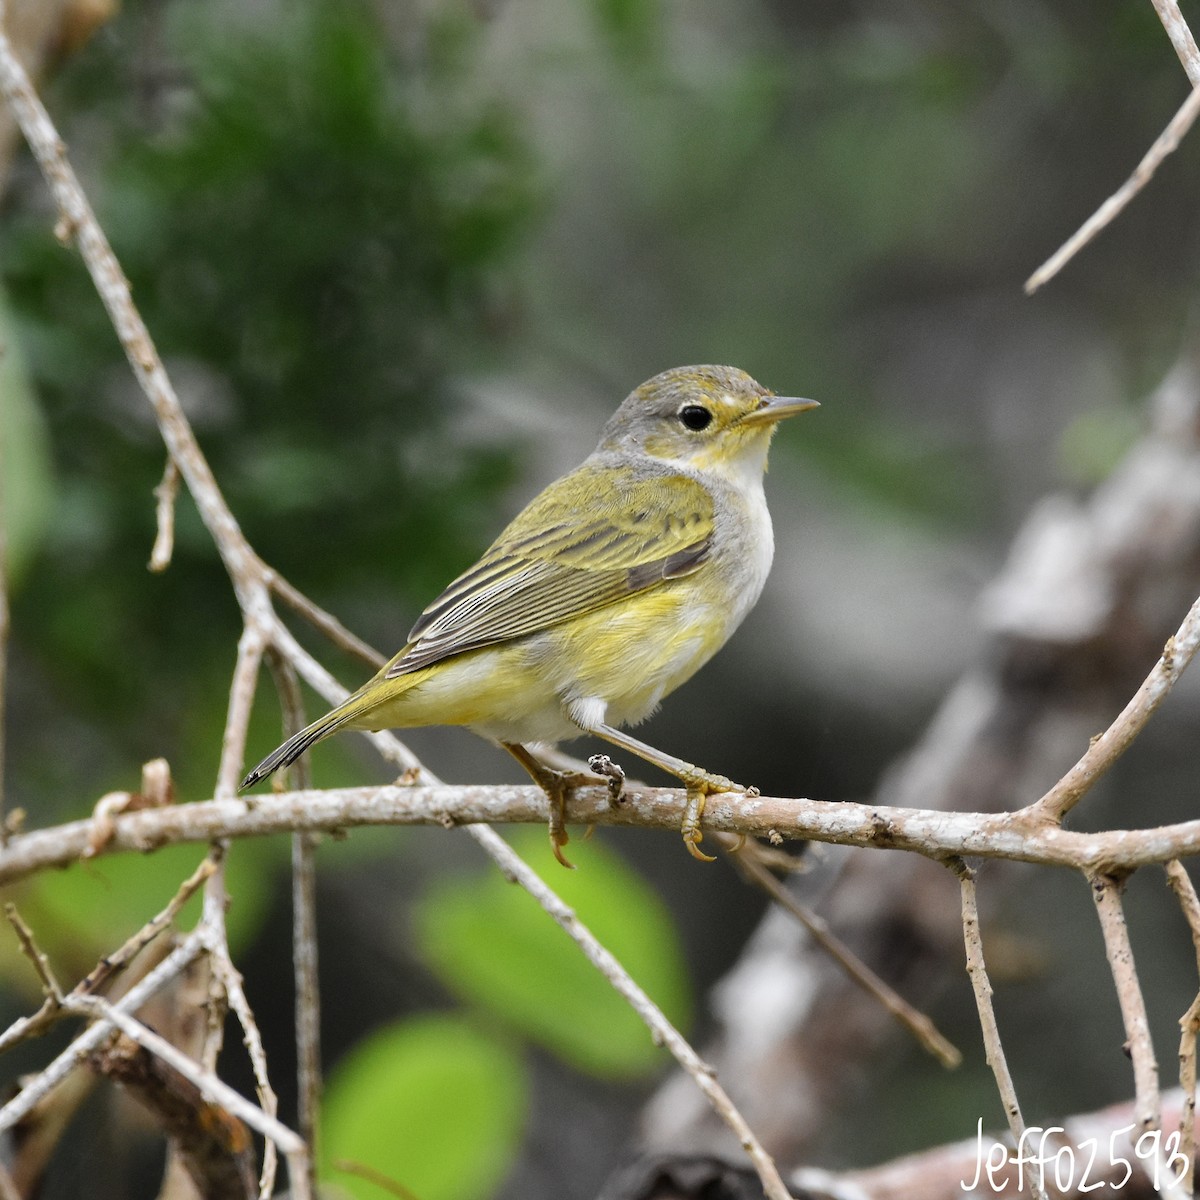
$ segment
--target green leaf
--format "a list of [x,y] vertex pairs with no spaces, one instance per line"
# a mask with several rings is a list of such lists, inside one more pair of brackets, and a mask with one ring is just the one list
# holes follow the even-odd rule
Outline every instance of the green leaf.
[[29,377],[5,296],[0,291],[0,498],[7,536],[7,565],[11,578],[17,579],[34,552],[48,524],[54,493],[47,435],[34,390]]
[[[415,909],[415,932],[420,952],[435,972],[460,996],[491,1010],[577,1068],[604,1078],[627,1078],[659,1066],[663,1053],[654,1045],[646,1027],[575,946],[529,896],[494,872],[470,879],[449,879],[430,890]],[[567,874],[553,866],[542,831],[522,830],[511,838],[517,851],[535,863],[548,863],[553,887],[677,1025],[685,1026],[689,1018],[690,996],[683,957],[669,913],[643,879],[597,842],[571,846],[579,870]]]
[[386,1027],[364,1040],[334,1071],[325,1098],[323,1121],[323,1174],[335,1180],[347,1193],[362,1200],[380,1200],[389,1193],[375,1183],[335,1168],[337,1161],[349,1161],[381,1174],[424,1200],[480,1200],[493,1194],[519,1148],[527,1106],[527,1090],[523,1064],[507,1045],[462,1019],[448,1016],[427,1016]]

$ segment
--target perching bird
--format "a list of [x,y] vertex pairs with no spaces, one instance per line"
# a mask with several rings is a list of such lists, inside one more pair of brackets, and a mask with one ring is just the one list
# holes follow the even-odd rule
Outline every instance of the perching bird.
[[[539,761],[524,743],[550,743],[591,733],[659,766],[684,781],[694,802],[682,829],[689,850],[700,858],[698,816],[707,793],[739,789],[731,781],[656,750],[618,729],[641,721],[720,649],[758,600],[773,558],[773,532],[762,486],[771,438],[780,419],[817,407],[816,401],[777,397],[741,370],[721,365],[668,369],[637,388],[609,419],[596,449],[579,467],[549,485],[509,524],[483,556],[424,610],[401,650],[376,675],[341,704],[287,740],[247,774],[241,787],[251,787],[336,730],[461,724],[507,748],[547,792],[551,801],[550,836],[555,856],[566,866],[565,793],[591,777],[558,772]],[[591,760],[618,784],[623,774],[604,758]]]

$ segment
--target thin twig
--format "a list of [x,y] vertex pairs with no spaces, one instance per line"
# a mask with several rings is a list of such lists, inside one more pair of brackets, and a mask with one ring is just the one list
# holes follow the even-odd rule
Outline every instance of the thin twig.
[[[986,1060],[993,1072],[1011,1134],[1017,1146],[1025,1145],[1026,1127],[1000,1037],[992,1000],[992,990],[984,959],[975,883],[975,872],[959,858],[948,858],[946,864],[960,880],[962,920],[966,958],[966,968],[974,994],[984,1043]],[[1031,1193],[1038,1200],[1046,1200],[1045,1181],[1042,1174],[1031,1172],[1029,1182]]]
[[385,657],[346,628],[338,619],[316,604],[296,588],[273,568],[265,566],[264,571],[267,584],[278,597],[320,631],[335,645],[360,659],[374,670],[378,670],[386,661]]
[[[317,837],[310,833],[294,833],[292,842],[293,958],[298,1101],[298,1130],[310,1148],[310,1163],[317,1155],[318,1118],[322,1086],[320,1056],[320,1015],[316,918],[316,877],[315,860]],[[283,716],[284,735],[289,736],[302,728],[305,722],[302,695],[295,669],[274,649],[267,659],[279,695]],[[301,787],[308,787],[311,781],[307,755],[289,767],[289,779]],[[310,1182],[315,1189],[315,1175]]]
[[[1126,1045],[1133,1064],[1135,1091],[1135,1112],[1138,1134],[1161,1131],[1162,1103],[1157,1062],[1150,1034],[1149,1022],[1122,907],[1121,896],[1127,877],[1092,874],[1088,880],[1104,937],[1106,953],[1117,994],[1126,1035]],[[1190,1200],[1191,1192],[1173,1172],[1161,1139],[1155,1139],[1155,1173],[1159,1192],[1167,1200]]]
[[[271,1117],[278,1116],[278,1098],[270,1082],[266,1055],[260,1031],[245,993],[242,979],[224,945],[210,953],[210,964],[224,991],[230,1010],[237,1016],[242,1032],[242,1039],[252,1066],[260,1107]],[[273,1194],[277,1167],[277,1148],[274,1142],[268,1140],[265,1144],[259,1187],[259,1200],[265,1200]]]
[[1163,160],[1176,149],[1200,112],[1200,88],[1195,88],[1143,158],[1129,179],[1093,213],[1075,233],[1041,266],[1024,283],[1024,291],[1030,295],[1055,276],[1072,257],[1115,218],[1150,180]]
[[852,980],[870,994],[910,1032],[926,1050],[948,1068],[955,1068],[961,1064],[962,1054],[936,1027],[930,1018],[910,1004],[874,972],[835,935],[824,920],[804,905],[756,859],[742,852],[730,854],[730,860],[738,872],[768,895],[798,921],[810,935],[842,968]]
[[1200,646],[1200,599],[1196,600],[1174,635],[1168,639],[1161,656],[1140,687],[1119,715],[1106,730],[1092,741],[1087,750],[1070,770],[1047,792],[1033,804],[1021,811],[1035,819],[1059,822],[1130,746],[1176,683]]
[[162,479],[153,491],[156,501],[156,535],[148,565],[150,571],[160,573],[166,570],[170,564],[174,546],[175,504],[179,488],[180,474],[174,459],[168,455]]
[[223,737],[216,795],[230,797],[235,795],[245,759],[246,738],[258,675],[267,643],[262,631],[255,623],[247,622],[239,640]]
[[173,923],[182,909],[196,892],[216,870],[223,855],[223,848],[215,846],[186,880],[180,886],[166,907],[128,938],[117,951],[102,958],[95,968],[72,990],[76,994],[94,994],[115,974],[125,967],[152,940]]
[[[89,1053],[111,1032],[111,1024],[101,1021],[90,1026],[72,1041],[49,1065],[44,1068],[14,1097],[0,1109],[0,1132],[11,1128],[26,1115]],[[203,937],[195,932],[152,970],[113,1007],[125,1012],[136,1011],[152,996],[173,980],[203,949]]]
[[166,1063],[196,1086],[205,1098],[222,1106],[225,1110],[243,1121],[262,1136],[272,1139],[285,1155],[305,1152],[304,1143],[298,1135],[255,1105],[211,1073],[204,1070],[193,1059],[123,1010],[124,1006],[114,1005],[102,997],[80,996],[69,1000],[71,1007],[99,1022],[114,1026]]
[[1175,0],[1151,0],[1172,43],[1193,87],[1200,86],[1200,50]]
[[[1197,1036],[1200,1032],[1200,991],[1180,1020],[1179,1079],[1183,1100],[1179,1123],[1180,1143],[1179,1152],[1188,1166],[1186,1178],[1193,1178],[1195,1162],[1195,1123],[1197,1068]],[[1185,868],[1177,859],[1165,864],[1168,884],[1176,895],[1190,930],[1197,962],[1197,973],[1200,977],[1200,899]]]
[[16,933],[23,953],[31,963],[41,982],[45,996],[60,1006],[63,1002],[63,993],[47,956],[37,945],[31,931],[19,914],[15,905],[8,901],[5,905],[5,916]]
[[1124,877],[1093,875],[1089,882],[1104,938],[1106,952],[1119,1002],[1134,1073],[1136,1104],[1136,1119],[1141,1133],[1159,1129],[1161,1116],[1158,1069],[1149,1030],[1149,1024],[1121,902]]
[[704,1061],[612,955],[579,920],[574,913],[493,830],[485,825],[472,825],[467,830],[509,879],[520,884],[579,947],[591,963],[621,995],[647,1026],[656,1042],[666,1047],[704,1095],[717,1114],[734,1134],[757,1172],[768,1200],[789,1200],[790,1195],[773,1161],[717,1080],[715,1070]]

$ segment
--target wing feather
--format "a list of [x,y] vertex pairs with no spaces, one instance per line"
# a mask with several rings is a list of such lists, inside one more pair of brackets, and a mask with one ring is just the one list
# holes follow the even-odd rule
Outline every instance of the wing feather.
[[410,632],[409,643],[386,670],[389,679],[415,671],[456,654],[533,634],[700,568],[710,551],[714,507],[710,493],[692,477],[675,473],[635,476],[626,468],[590,464],[544,491],[514,520],[476,564],[450,584],[423,613]]

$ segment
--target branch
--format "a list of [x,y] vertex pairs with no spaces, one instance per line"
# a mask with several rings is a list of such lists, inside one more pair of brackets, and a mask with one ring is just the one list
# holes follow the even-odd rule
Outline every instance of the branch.
[[[797,900],[757,857],[743,850],[730,852],[729,860],[742,877],[757,886],[802,925],[817,944],[838,963],[847,976],[872,996],[908,1030],[923,1048],[948,1069],[958,1068],[962,1060],[961,1052],[937,1028],[931,1019],[908,1002],[863,962],[830,928],[828,922]],[[751,851],[759,843],[749,843]]]
[[1143,158],[1125,184],[1102,204],[1096,211],[1024,284],[1024,290],[1029,296],[1050,280],[1090,241],[1111,222],[1148,183],[1163,160],[1176,149],[1200,112],[1200,86],[1191,93]]
[[715,1070],[702,1059],[615,958],[578,919],[574,913],[492,829],[477,825],[469,831],[509,879],[517,881],[576,943],[586,956],[645,1023],[658,1044],[665,1046],[703,1094],[717,1114],[733,1133],[758,1173],[767,1200],[790,1200],[791,1194],[784,1184],[773,1161],[717,1080]]
[[1161,1125],[1161,1102],[1158,1083],[1158,1068],[1149,1031],[1149,1024],[1121,903],[1121,894],[1125,881],[1124,877],[1098,876],[1090,878],[1091,890],[1103,932],[1106,953],[1116,988],[1127,1039],[1127,1050],[1133,1062],[1136,1097],[1136,1118],[1140,1132],[1155,1130]]
[[[1179,1174],[1155,1170],[1154,1164],[1147,1162],[1144,1144],[1139,1146],[1130,1102],[1061,1119],[1046,1127],[1031,1127],[1035,1136],[1024,1143],[1022,1161],[980,1127],[977,1137],[906,1156],[871,1168],[839,1172],[804,1168],[792,1174],[793,1183],[816,1196],[862,1200],[963,1200],[964,1195],[995,1199],[1016,1194],[1040,1166],[1050,1177],[1061,1162],[1065,1189],[1055,1189],[1056,1200],[1095,1200],[1096,1196],[1118,1196],[1123,1200],[1150,1200]],[[1184,1097],[1177,1091],[1164,1096],[1165,1115],[1176,1120],[1182,1111]]]
[[[1001,1041],[992,1001],[992,989],[985,965],[979,919],[974,872],[960,859],[951,859],[946,863],[959,879],[961,891],[961,908],[967,972],[974,993],[985,1049],[986,1061],[993,1072],[1011,1134],[1017,1146],[1021,1146],[1026,1139],[1027,1131]],[[1036,1200],[1047,1200],[1044,1178],[1031,1173],[1028,1189]]]
[[[1184,1101],[1179,1123],[1180,1139],[1179,1153],[1188,1165],[1188,1178],[1193,1177],[1195,1154],[1194,1128],[1196,1104],[1197,1064],[1197,1036],[1200,1031],[1200,992],[1179,1022],[1181,1033],[1179,1055],[1179,1082]],[[1197,972],[1200,976],[1200,900],[1185,868],[1177,860],[1166,864],[1167,882],[1177,897],[1190,930],[1197,964]]]
[[1200,50],[1175,0],[1152,0],[1155,9],[1172,43],[1193,87],[1200,86]]
[[[738,834],[912,852],[939,860],[951,855],[990,858],[1111,873],[1200,854],[1200,819],[1146,829],[1083,832],[1027,821],[1021,813],[954,812],[725,793],[709,796],[705,828]],[[123,814],[115,819],[112,836],[96,856],[153,850],[165,845],[302,832],[334,832],[357,827],[397,825],[467,826],[482,823],[547,823],[547,796],[535,785],[392,785],[279,793],[267,798],[213,800]],[[684,789],[642,788],[625,792],[621,806],[613,806],[606,785],[576,788],[568,808],[571,823],[677,830],[687,808]],[[69,866],[81,857],[88,844],[91,822],[84,820],[21,834],[0,850],[0,886],[49,868]]]
[[[112,1025],[106,1021],[98,1021],[81,1034],[13,1098],[0,1109],[0,1131],[10,1129],[36,1106],[40,1099],[47,1094],[111,1033]],[[191,935],[132,989],[113,1007],[120,1012],[134,1012],[151,997],[168,984],[204,949],[204,940],[200,931]]]
[[1105,731],[1093,740],[1082,757],[1051,789],[1030,807],[1030,816],[1059,822],[1130,746],[1176,683],[1200,646],[1200,599],[1196,600],[1176,633],[1168,639],[1159,660],[1121,713]]

